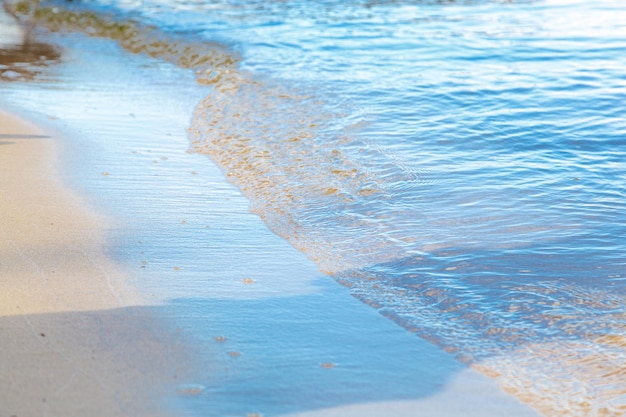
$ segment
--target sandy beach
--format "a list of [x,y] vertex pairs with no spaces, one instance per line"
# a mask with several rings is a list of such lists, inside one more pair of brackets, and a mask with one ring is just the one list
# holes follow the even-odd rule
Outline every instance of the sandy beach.
[[[376,417],[537,416],[536,412],[499,390],[496,381],[475,372],[435,346],[410,333],[351,296],[348,290],[322,273],[308,258],[270,231],[258,216],[249,212],[249,203],[205,156],[189,152],[185,131],[193,107],[203,93],[181,88],[180,77],[193,77],[169,70],[157,73],[168,110],[146,90],[144,76],[155,64],[139,56],[122,55],[111,43],[99,43],[95,52],[74,38],[63,41],[67,60],[57,68],[68,77],[54,85],[6,83],[2,98],[21,116],[0,110],[0,395],[0,417],[97,417],[218,416]],[[0,37],[14,47],[20,31],[3,32]]]
[[153,320],[149,307],[139,307],[143,302],[126,283],[125,272],[105,256],[108,220],[97,214],[59,181],[56,165],[57,149],[55,136],[9,114],[0,112],[0,256],[0,416],[153,416],[163,414],[160,400],[165,393],[154,389],[173,383],[176,377],[176,366],[169,366],[173,362],[184,363],[170,336],[166,335]]
[[[0,231],[3,237],[0,247],[0,359],[0,416],[144,416],[177,415],[171,398],[191,399],[205,389],[202,385],[187,385],[191,371],[202,360],[178,332],[171,332],[160,320],[163,312],[160,307],[147,305],[143,297],[129,284],[130,273],[107,257],[107,235],[114,223],[98,213],[59,180],[57,136],[4,112],[0,116]],[[386,320],[353,299],[337,312],[325,305],[318,296],[294,301],[302,307],[301,315],[311,322],[308,335],[280,325],[276,311],[289,311],[292,300],[261,302],[255,308],[235,301],[205,307],[223,315],[211,329],[222,327],[221,333],[237,339],[261,339],[258,350],[265,346],[264,339],[283,338],[283,342],[264,353],[280,367],[291,361],[312,363],[310,368],[298,371],[297,366],[285,375],[286,383],[291,373],[337,375],[336,382],[323,377],[330,388],[341,383],[342,367],[364,367],[358,362],[345,364],[354,355],[361,356],[360,349],[372,349],[379,359],[365,361],[375,368],[356,371],[376,384],[375,375],[387,368],[374,364],[395,352],[394,345],[404,346],[410,338],[414,347],[396,360],[407,362],[409,356],[423,378],[415,388],[419,398],[408,400],[365,401],[295,414],[302,417],[359,416],[474,416],[498,415],[504,410],[515,416],[533,416],[537,414],[499,391],[494,381],[454,364],[426,344],[399,330],[388,333]],[[314,342],[319,337],[326,339],[328,316],[309,316],[321,301],[320,308],[335,316],[336,325],[345,329],[336,341]],[[259,328],[264,328],[262,310],[267,311],[279,328],[270,331],[250,332],[238,317],[256,316]],[[386,339],[392,336],[399,341],[369,347],[367,327],[382,328]],[[339,369],[325,369],[314,362],[347,350],[345,359],[339,359]],[[228,351],[219,362],[235,371],[238,352]],[[240,391],[235,386],[228,388],[232,375],[221,372],[224,394]],[[197,341],[214,337],[209,330],[193,329]],[[251,364],[262,376],[268,365],[262,362]],[[241,393],[248,402],[255,403],[254,397],[247,397],[244,378]],[[310,351],[322,343],[327,346],[327,353]],[[184,306],[179,314],[193,320],[188,308]],[[199,367],[194,374],[211,373],[210,369]],[[255,351],[243,349],[243,355],[256,355]],[[404,372],[395,371],[402,382]],[[250,409],[252,415],[267,415]],[[294,358],[284,357],[287,350]],[[349,392],[355,387],[343,386]],[[283,326],[292,326],[288,320]]]
[[626,416],[625,271],[626,206],[623,102],[626,41],[622,34],[626,3],[614,0],[392,2],[220,1],[0,0],[0,239],[0,417],[537,417]]

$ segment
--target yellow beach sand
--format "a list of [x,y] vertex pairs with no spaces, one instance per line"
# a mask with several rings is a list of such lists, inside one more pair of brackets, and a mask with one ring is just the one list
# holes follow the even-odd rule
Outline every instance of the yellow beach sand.
[[60,183],[55,166],[57,146],[54,135],[0,111],[0,416],[162,416],[164,407],[159,401],[173,390],[182,365],[187,362],[175,345],[176,335],[167,334],[153,318],[153,307],[141,306],[142,301],[125,282],[124,271],[104,255],[107,222],[103,217],[91,212],[83,201]]
[[89,211],[83,202],[63,186],[55,169],[56,152],[55,139],[51,134],[7,114],[0,113],[0,221],[0,241],[2,288],[0,295],[0,312],[3,316],[31,314],[99,310],[139,304],[140,300],[134,296],[130,288],[125,288],[122,271],[103,255],[106,221],[103,217]]

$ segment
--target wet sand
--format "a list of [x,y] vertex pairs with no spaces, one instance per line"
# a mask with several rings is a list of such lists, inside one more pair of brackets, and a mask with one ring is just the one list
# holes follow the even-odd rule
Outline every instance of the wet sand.
[[[143,132],[129,124],[131,132],[114,130],[106,140],[111,150],[85,151],[99,146],[98,138],[81,138],[80,142],[33,124],[0,110],[0,401],[0,417],[48,416],[81,417],[220,415],[231,408],[238,415],[285,415],[296,409],[298,417],[363,416],[427,417],[480,416],[535,416],[539,415],[501,391],[495,381],[468,369],[433,346],[409,334],[347,294],[345,289],[321,274],[303,256],[267,230],[237,191],[224,186],[222,177],[203,157],[191,154],[161,131],[183,131],[184,126],[162,124],[162,108],[149,119],[146,105],[126,109],[116,99],[117,127],[131,111],[138,126],[155,126]],[[6,53],[22,52],[20,28],[10,28],[0,8],[0,43],[7,43]],[[107,107],[101,93],[89,107],[90,96],[53,99],[55,109],[78,103],[85,108]],[[78,195],[60,179],[85,188]],[[279,407],[290,395],[298,399],[295,405]],[[149,146],[168,156],[155,160]],[[142,245],[120,245],[119,237]],[[143,92],[128,103],[145,101]],[[87,116],[88,124],[103,123]],[[240,277],[256,277],[248,283]],[[102,209],[116,217],[103,216]],[[47,108],[42,101],[35,108]],[[130,218],[117,218],[119,212]]]
[[0,111],[0,291],[0,416],[164,416],[162,400],[173,388],[185,360],[181,349],[175,346],[175,335],[170,335],[155,321],[152,309],[127,285],[125,271],[106,257],[106,233],[112,224],[91,209],[57,179],[57,148],[55,135]]
[[[192,392],[184,388],[201,373],[211,374],[208,358],[199,355],[202,326],[194,330],[196,343],[163,324],[169,307],[151,305],[129,284],[133,274],[107,257],[107,235],[116,225],[112,220],[102,216],[60,181],[57,136],[6,113],[0,114],[0,233],[3,237],[0,248],[0,416],[156,416],[179,415],[181,403],[202,394],[203,386]],[[424,395],[417,399],[363,402],[295,414],[300,417],[363,416],[467,416],[509,415],[521,417],[538,415],[503,393],[492,380],[466,368],[441,386],[442,378],[422,382]],[[435,361],[424,365],[424,379],[450,372],[448,360],[433,354],[433,349],[415,338],[416,362]],[[203,322],[224,321],[224,333],[244,331],[238,338],[274,337],[249,334],[232,323],[229,314],[238,314],[226,305],[204,306],[203,311],[224,310],[224,319],[215,318]],[[352,301],[344,312],[335,313],[359,321],[364,313],[353,313]],[[221,368],[239,359],[225,357],[216,361]],[[289,297],[274,303],[288,311]],[[324,316],[320,315],[312,329],[325,326]],[[365,330],[347,331],[343,339],[354,333],[368,335]],[[354,350],[362,349],[367,343],[356,340]],[[194,315],[182,308],[176,315]],[[288,329],[275,329],[276,336]],[[302,354],[311,354],[305,344]],[[306,340],[309,336],[302,334],[296,338]],[[328,369],[329,375],[342,370]],[[445,368],[436,371],[438,362]],[[275,354],[282,356],[278,346]]]

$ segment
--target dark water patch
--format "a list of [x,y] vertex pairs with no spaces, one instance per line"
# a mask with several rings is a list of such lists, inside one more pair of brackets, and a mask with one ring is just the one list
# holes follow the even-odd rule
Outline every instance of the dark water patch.
[[0,80],[5,81],[12,81],[33,80],[44,71],[45,67],[58,63],[61,59],[61,53],[57,48],[52,45],[40,42],[28,42],[23,44],[7,45],[0,47]]

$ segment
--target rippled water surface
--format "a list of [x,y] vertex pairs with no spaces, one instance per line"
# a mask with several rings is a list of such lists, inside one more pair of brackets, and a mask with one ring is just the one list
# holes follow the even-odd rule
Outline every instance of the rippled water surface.
[[505,389],[550,416],[626,415],[626,187],[626,3],[617,0],[475,1],[208,1],[100,1],[70,6],[63,2],[43,3],[33,15],[42,28],[113,38],[131,52],[145,53],[195,71],[198,82],[211,86],[193,113],[189,133],[192,149],[210,157],[251,202],[251,207],[273,231],[309,256],[320,268],[351,289],[354,295],[411,331],[434,342],[498,380]]

